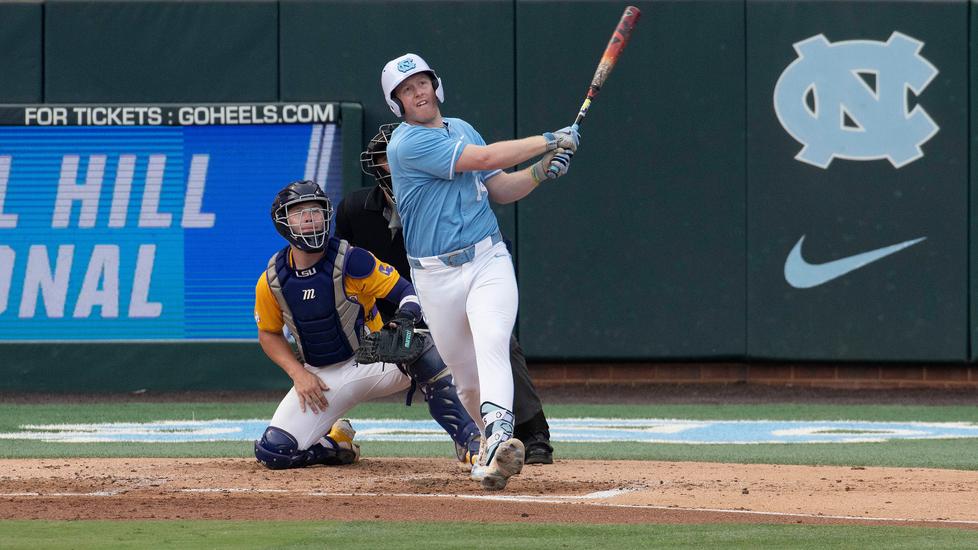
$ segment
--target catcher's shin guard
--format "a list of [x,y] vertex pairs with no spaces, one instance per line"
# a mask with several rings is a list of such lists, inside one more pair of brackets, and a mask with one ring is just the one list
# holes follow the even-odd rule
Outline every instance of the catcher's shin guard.
[[[415,381],[425,397],[431,416],[448,434],[456,444],[457,454],[460,461],[468,461],[470,466],[474,460],[470,458],[478,455],[480,433],[477,425],[464,408],[459,398],[450,372],[434,346],[430,346],[421,357],[407,367],[408,374]],[[464,454],[463,450],[468,450],[468,457]]]
[[348,445],[332,440],[328,436],[305,450],[299,450],[296,439],[290,433],[270,425],[266,430],[260,440],[255,442],[255,455],[257,460],[268,468],[273,470],[305,467],[313,464],[340,465],[351,464],[359,458],[359,447],[353,442],[350,434]]

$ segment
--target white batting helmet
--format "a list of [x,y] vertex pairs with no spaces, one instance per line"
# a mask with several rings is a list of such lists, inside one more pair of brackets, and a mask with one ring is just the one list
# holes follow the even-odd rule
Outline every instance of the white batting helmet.
[[403,117],[403,107],[398,99],[393,94],[398,85],[412,75],[422,72],[426,72],[430,74],[433,80],[432,84],[439,102],[444,102],[444,91],[441,80],[437,75],[419,55],[407,53],[388,62],[382,70],[382,86],[386,101],[393,113],[399,117]]

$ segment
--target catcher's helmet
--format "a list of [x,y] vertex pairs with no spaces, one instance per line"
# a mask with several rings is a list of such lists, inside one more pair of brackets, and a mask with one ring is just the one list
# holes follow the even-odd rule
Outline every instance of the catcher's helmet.
[[412,75],[422,72],[429,73],[432,79],[432,85],[438,100],[443,103],[445,99],[443,86],[441,80],[422,58],[415,54],[407,53],[388,62],[382,70],[382,87],[386,102],[394,114],[399,117],[403,117],[403,104],[395,97],[394,92],[398,85]]
[[392,186],[392,180],[390,170],[386,160],[386,152],[393,130],[397,127],[396,123],[380,125],[378,132],[370,141],[367,147],[360,155],[361,168],[364,173],[375,178],[379,186],[383,188],[391,199],[396,203]]
[[[312,181],[296,181],[289,184],[276,195],[271,207],[271,214],[276,230],[288,241],[299,249],[308,252],[321,251],[325,246],[328,236],[333,210],[330,199],[318,184]],[[296,208],[299,203],[318,202],[321,206]]]

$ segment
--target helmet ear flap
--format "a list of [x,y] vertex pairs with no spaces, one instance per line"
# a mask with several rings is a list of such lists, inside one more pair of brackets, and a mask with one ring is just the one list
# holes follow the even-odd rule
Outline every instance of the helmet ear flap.
[[442,85],[442,81],[440,77],[438,77],[432,72],[434,88],[437,97],[440,103],[445,103],[445,98],[444,89]]

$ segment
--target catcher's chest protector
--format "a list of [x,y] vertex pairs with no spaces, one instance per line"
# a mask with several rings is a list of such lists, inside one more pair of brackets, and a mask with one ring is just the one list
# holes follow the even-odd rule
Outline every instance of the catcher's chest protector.
[[284,322],[296,338],[299,360],[314,366],[325,366],[349,360],[360,346],[358,337],[363,323],[362,307],[346,298],[343,283],[343,269],[348,242],[335,239],[330,239],[324,258],[308,269],[298,272],[288,265],[288,247],[280,251],[269,260],[266,275],[270,288],[282,311]]

